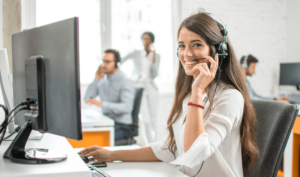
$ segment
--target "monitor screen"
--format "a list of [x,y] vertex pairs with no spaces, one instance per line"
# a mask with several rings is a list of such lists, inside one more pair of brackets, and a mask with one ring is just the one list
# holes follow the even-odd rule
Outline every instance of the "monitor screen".
[[281,63],[280,66],[280,79],[279,84],[282,85],[300,85],[300,63]]

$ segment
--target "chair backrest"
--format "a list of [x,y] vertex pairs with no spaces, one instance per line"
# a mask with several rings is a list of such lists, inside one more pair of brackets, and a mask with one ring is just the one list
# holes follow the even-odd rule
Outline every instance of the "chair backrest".
[[268,177],[276,177],[279,168],[280,162],[295,121],[299,109],[296,105],[281,103],[282,102],[259,100],[252,100],[253,105],[256,113],[257,119],[257,132],[256,137],[258,146],[260,153],[260,158],[258,162],[249,174],[244,174],[245,177],[255,177],[259,176]]
[[143,92],[143,88],[139,87],[136,87],[135,90],[134,105],[132,113],[132,117],[133,121],[132,125],[132,130],[131,135],[133,136],[137,136],[138,134],[138,126],[139,116],[138,118],[141,103]]

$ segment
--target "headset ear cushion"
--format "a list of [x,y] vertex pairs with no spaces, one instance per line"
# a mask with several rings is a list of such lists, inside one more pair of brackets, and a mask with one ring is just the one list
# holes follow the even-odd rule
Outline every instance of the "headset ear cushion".
[[225,43],[221,43],[218,48],[218,54],[227,54],[228,53],[227,50],[227,44]]

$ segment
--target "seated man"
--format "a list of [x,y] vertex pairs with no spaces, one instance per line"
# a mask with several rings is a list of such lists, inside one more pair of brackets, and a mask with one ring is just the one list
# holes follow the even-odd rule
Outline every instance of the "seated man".
[[[118,51],[110,49],[105,51],[102,65],[98,69],[96,73],[95,80],[89,85],[85,95],[84,99],[87,103],[95,105],[101,107],[103,114],[111,118],[115,121],[115,140],[126,138],[129,136],[129,130],[124,124],[132,124],[132,113],[134,101],[134,93],[135,95],[134,83],[121,72],[118,68],[118,62],[120,62],[120,55]],[[100,102],[94,98],[99,95],[102,101]]]
[[274,98],[270,98],[261,96],[256,93],[253,89],[250,83],[247,79],[246,76],[252,76],[255,72],[256,63],[258,63],[258,61],[254,56],[250,55],[246,56],[243,56],[240,61],[243,71],[243,75],[245,80],[246,86],[247,87],[250,99],[257,100],[274,100],[283,102],[288,103],[289,103],[288,99],[286,97]]

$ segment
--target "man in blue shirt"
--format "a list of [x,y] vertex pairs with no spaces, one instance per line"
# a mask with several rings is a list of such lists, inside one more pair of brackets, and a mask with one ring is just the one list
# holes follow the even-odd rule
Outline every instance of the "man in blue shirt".
[[[84,99],[87,103],[95,105],[102,108],[103,114],[111,118],[115,121],[115,140],[126,138],[129,136],[129,128],[123,125],[132,123],[132,113],[134,101],[134,93],[135,95],[134,83],[121,72],[118,68],[118,62],[120,62],[120,53],[116,50],[109,49],[105,51],[102,65],[98,69],[96,73],[95,80],[89,85],[85,95]],[[99,94],[101,101],[95,99]]]
[[249,81],[246,77],[248,76],[252,76],[255,72],[256,65],[258,62],[258,61],[254,56],[250,55],[246,56],[243,56],[240,61],[243,71],[243,75],[245,80],[246,86],[247,87],[250,99],[255,100],[274,100],[283,102],[288,103],[289,103],[287,98],[286,97],[274,98],[264,97],[257,94],[252,87]]

